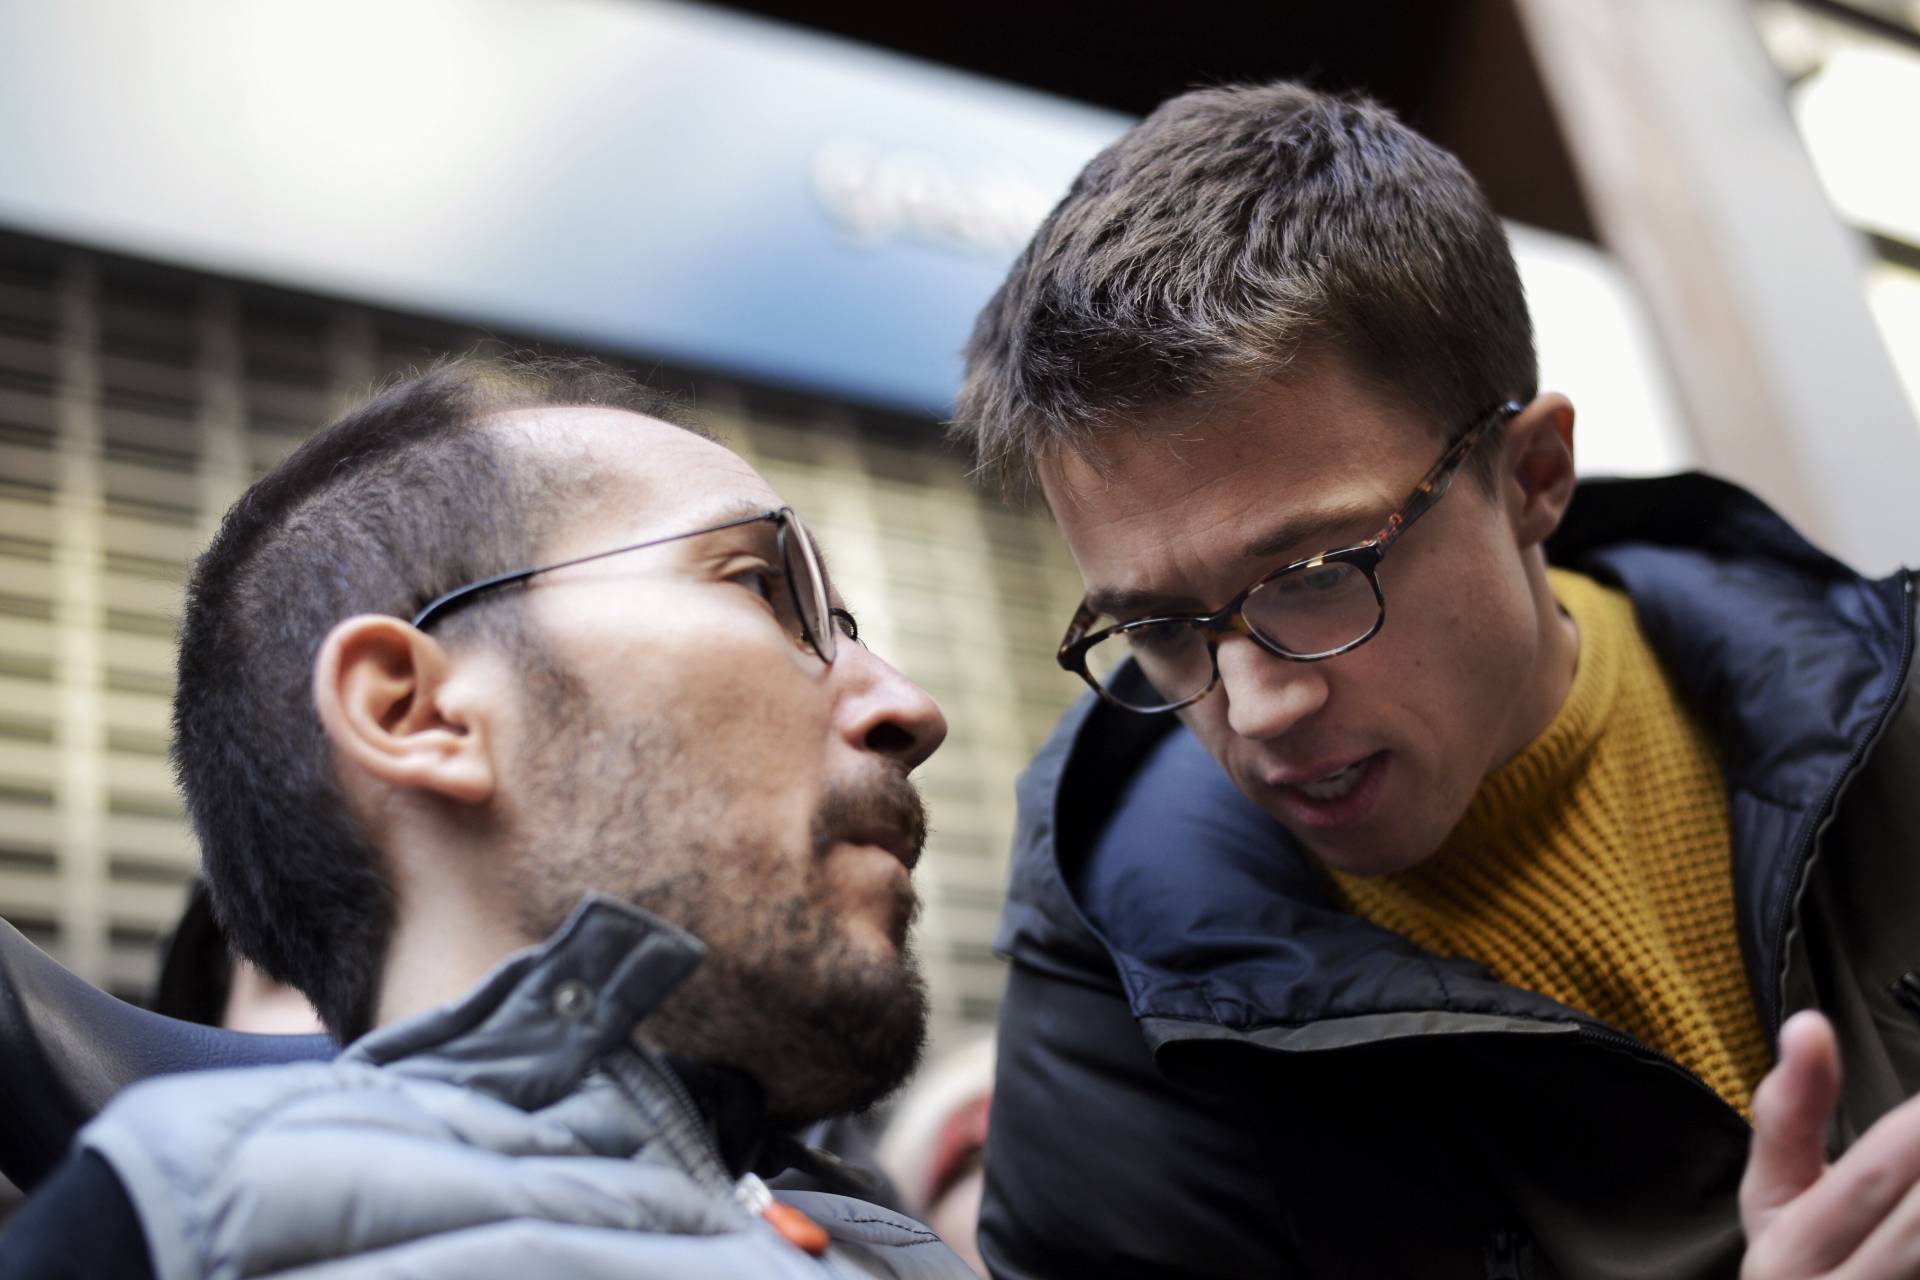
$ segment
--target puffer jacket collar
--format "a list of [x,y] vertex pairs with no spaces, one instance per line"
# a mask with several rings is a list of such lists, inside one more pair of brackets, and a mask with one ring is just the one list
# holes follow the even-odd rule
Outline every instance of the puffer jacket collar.
[[589,894],[548,942],[505,959],[464,999],[367,1034],[344,1051],[341,1060],[364,1062],[407,1077],[438,1080],[474,1089],[531,1112],[573,1094],[584,1077],[699,966],[706,951],[699,939],[647,912],[604,895]]
[[[637,1024],[683,982],[703,954],[699,942],[645,912],[608,897],[584,901],[548,943],[507,959],[461,1002],[370,1033],[333,1061],[158,1077],[131,1087],[83,1130],[78,1141],[105,1160],[132,1201],[158,1276],[596,1276],[965,1275],[965,1265],[922,1226],[870,1204],[830,1194],[792,1191],[782,1197],[826,1231],[826,1253],[794,1247],[758,1210],[768,1188],[740,1178],[682,1079],[632,1038]],[[739,1112],[758,1124],[757,1106]]]
[[[1549,551],[1550,560],[1621,587],[1631,596],[1650,641],[1722,749],[1728,781],[1741,940],[1763,1019],[1771,1030],[1781,1018],[1779,983],[1794,898],[1818,830],[1900,694],[1913,647],[1909,576],[1867,581],[1815,549],[1755,498],[1711,476],[1689,474],[1656,480],[1584,482]],[[1319,873],[1275,824],[1276,847],[1242,863],[1213,864],[1181,900],[1158,897],[1101,937],[1077,908],[1062,868],[1085,858],[1126,778],[1175,721],[1116,712],[1088,696],[1066,717],[1020,781],[1021,818],[999,948],[1022,963],[1089,970],[1116,968],[1133,1012],[1155,1047],[1225,1038],[1284,1048],[1319,1048],[1434,1031],[1609,1032],[1600,1023],[1543,997],[1498,983],[1471,961],[1438,957],[1338,908]]]

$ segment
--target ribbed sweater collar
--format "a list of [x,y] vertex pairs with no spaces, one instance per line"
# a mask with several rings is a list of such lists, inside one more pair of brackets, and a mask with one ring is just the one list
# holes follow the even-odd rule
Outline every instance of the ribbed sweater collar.
[[1554,595],[1578,628],[1580,647],[1575,673],[1564,702],[1545,730],[1481,784],[1462,819],[1443,846],[1442,854],[1473,849],[1499,840],[1515,820],[1543,811],[1577,778],[1608,723],[1619,693],[1623,646],[1631,642],[1631,606],[1612,598],[1592,580],[1559,570],[1549,570]]

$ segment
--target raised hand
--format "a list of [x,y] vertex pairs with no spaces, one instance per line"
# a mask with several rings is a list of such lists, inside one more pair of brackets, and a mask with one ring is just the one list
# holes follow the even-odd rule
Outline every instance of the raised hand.
[[1740,1190],[1740,1212],[1749,1247],[1741,1271],[1743,1280],[1800,1280],[1823,1276],[1838,1280],[1892,1280],[1920,1276],[1920,1099],[1911,1100],[1884,1116],[1841,1159],[1829,1166],[1824,1157],[1825,1132],[1840,1093],[1840,1061],[1833,1031],[1823,1015],[1806,1011],[1788,1020],[1781,1032],[1779,1062],[1756,1090],[1754,1139]]

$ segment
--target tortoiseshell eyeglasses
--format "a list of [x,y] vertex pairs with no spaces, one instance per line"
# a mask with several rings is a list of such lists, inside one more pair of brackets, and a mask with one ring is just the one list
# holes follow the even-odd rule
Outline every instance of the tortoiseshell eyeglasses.
[[1218,638],[1230,632],[1244,633],[1265,651],[1288,661],[1321,661],[1355,649],[1377,635],[1385,620],[1385,604],[1376,569],[1397,540],[1444,496],[1464,462],[1491,430],[1521,412],[1524,406],[1511,400],[1480,416],[1451,445],[1375,535],[1360,543],[1289,563],[1255,581],[1221,609],[1207,614],[1156,616],[1121,622],[1106,618],[1083,601],[1060,644],[1059,665],[1083,678],[1103,699],[1129,710],[1150,714],[1185,707],[1205,697],[1219,683]]

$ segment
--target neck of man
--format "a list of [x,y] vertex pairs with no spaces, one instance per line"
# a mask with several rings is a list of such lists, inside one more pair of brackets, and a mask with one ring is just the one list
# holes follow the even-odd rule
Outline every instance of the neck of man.
[[1488,777],[1520,754],[1549,727],[1569,696],[1579,661],[1580,635],[1574,620],[1561,609],[1551,590],[1544,554],[1536,547],[1527,557],[1527,575],[1539,622],[1535,662],[1521,697],[1515,700],[1509,731],[1488,772]]
[[414,857],[393,859],[396,905],[394,929],[386,952],[372,1025],[384,1026],[462,999],[502,961],[515,952],[544,940],[525,936],[511,908],[456,873],[482,861],[469,850],[467,858],[437,859],[421,857],[417,848]]

